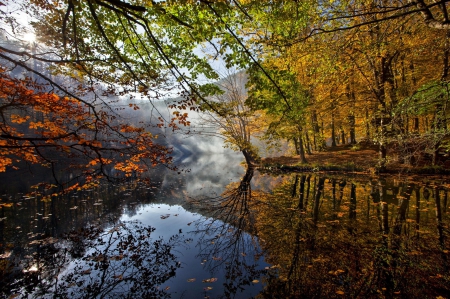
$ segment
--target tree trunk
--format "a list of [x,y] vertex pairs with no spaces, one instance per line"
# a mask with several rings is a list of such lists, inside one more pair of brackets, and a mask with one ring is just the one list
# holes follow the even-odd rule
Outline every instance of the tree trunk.
[[309,137],[308,130],[305,130],[305,134],[306,146],[306,151],[308,155],[311,155],[312,154],[311,149],[312,149],[311,144]]
[[334,147],[338,146],[336,144],[335,124],[334,121],[334,115],[332,112],[331,125],[331,134],[332,142],[331,146]]
[[340,130],[341,138],[341,142],[344,146],[346,143],[345,133],[343,128],[342,126]]
[[303,135],[303,129],[299,124],[297,128],[298,130],[298,137],[297,137],[299,152],[301,163],[307,163],[307,160],[306,160],[304,147],[302,135]]
[[416,116],[413,120],[413,124],[414,128],[413,130],[415,133],[419,133],[419,118],[417,117]]
[[300,156],[301,163],[307,163],[307,161],[305,155],[304,147],[302,138],[300,136],[298,139],[299,146]]
[[246,150],[242,150],[242,152],[245,158],[246,162],[248,166],[253,166],[257,163],[256,158],[250,151]]
[[295,148],[296,155],[300,155],[300,152],[298,140],[295,136],[293,139]]
[[369,141],[370,141],[370,126],[369,115],[369,111],[366,107],[365,113],[366,117],[366,140]]
[[380,123],[380,127],[381,133],[380,132],[379,151],[379,171],[383,173],[386,169],[387,148],[386,145],[386,127],[384,121],[384,117],[381,117]]
[[350,144],[356,144],[355,127],[355,116],[351,114],[349,116],[348,114],[348,119],[350,130],[349,129],[350,135]]

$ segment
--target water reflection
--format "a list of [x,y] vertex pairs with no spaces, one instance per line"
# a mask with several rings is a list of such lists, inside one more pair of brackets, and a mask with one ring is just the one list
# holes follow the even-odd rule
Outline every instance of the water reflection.
[[448,221],[447,204],[448,188],[443,180],[424,182],[393,178],[336,177],[320,175],[286,175],[283,180],[271,191],[258,195],[258,205],[250,205],[255,214],[257,233],[267,261],[274,266],[265,277],[265,287],[260,296],[264,298],[333,297],[337,296],[360,297],[392,297],[399,296],[411,298],[446,296],[450,288],[448,277]]
[[157,287],[175,275],[176,271],[180,266],[172,249],[182,244],[183,239],[176,235],[166,240],[159,238],[153,238],[154,227],[144,226],[137,222],[120,222],[112,226],[107,230],[92,227],[68,234],[64,242],[53,240],[49,242],[45,240],[40,241],[35,256],[23,262],[25,275],[13,284],[18,286],[15,291],[23,296],[65,298],[117,298],[121,297],[148,298],[165,298],[169,297],[167,293]]
[[[442,178],[374,177],[313,174],[288,174],[274,177],[249,169],[243,174],[242,168],[212,173],[197,163],[194,171],[203,171],[203,175],[159,173],[153,178],[150,186],[132,182],[122,185],[100,185],[91,190],[79,192],[47,202],[21,195],[1,197],[13,206],[1,208],[2,291],[5,296],[16,294],[57,294],[61,297],[106,297],[129,296],[185,298],[209,297],[214,298],[320,298],[325,297],[374,298],[383,297],[426,298],[445,297],[450,291],[448,256],[449,239],[448,182]],[[63,237],[70,230],[79,231]]]
[[240,182],[235,182],[228,185],[225,192],[220,196],[212,198],[202,198],[191,203],[198,205],[204,213],[210,216],[208,223],[196,222],[201,225],[193,232],[198,237],[199,257],[204,261],[207,268],[211,273],[225,272],[224,288],[222,294],[223,298],[252,298],[252,291],[260,289],[259,279],[266,272],[265,267],[270,266],[262,260],[262,252],[255,234],[255,223],[250,205],[252,200],[251,181],[254,174],[254,169],[248,168]]

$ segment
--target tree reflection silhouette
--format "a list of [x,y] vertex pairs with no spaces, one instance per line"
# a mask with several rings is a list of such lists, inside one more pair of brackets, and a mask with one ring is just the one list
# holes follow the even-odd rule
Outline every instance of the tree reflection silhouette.
[[[250,205],[261,247],[265,255],[265,260],[273,265],[263,278],[264,289],[259,296],[263,298],[330,298],[344,296],[350,298],[393,298],[398,296],[406,298],[434,298],[450,293],[450,287],[447,263],[448,233],[448,215],[442,213],[446,204],[441,203],[449,190],[435,186],[433,195],[428,185],[420,187],[409,181],[400,182],[391,178],[350,178],[335,176],[295,174],[286,177],[268,193],[261,193],[251,202],[258,202],[258,206]],[[419,202],[421,190],[426,202],[434,202],[432,211]],[[305,191],[306,182],[311,180],[313,188],[312,195]],[[421,238],[416,238],[420,220]],[[435,213],[435,218],[426,219]]]
[[175,275],[180,264],[173,252],[173,248],[182,244],[181,236],[175,235],[166,241],[161,238],[155,240],[151,238],[154,228],[142,225],[138,222],[120,222],[106,230],[97,227],[93,227],[70,233],[63,244],[44,240],[37,243],[38,249],[36,254],[23,265],[25,275],[10,286],[11,294],[31,298],[51,297],[56,298],[167,298],[171,296],[163,289],[162,284]]
[[223,295],[227,298],[232,298],[239,292],[243,291],[246,287],[258,282],[257,280],[265,270],[260,267],[258,261],[261,255],[257,239],[251,235],[256,235],[252,210],[250,206],[253,199],[250,183],[254,173],[254,168],[248,168],[244,176],[238,184],[231,184],[221,196],[213,198],[205,198],[197,202],[211,217],[197,222],[197,230],[193,232],[199,236],[198,246],[200,250],[199,257],[204,261],[206,266],[212,275],[220,270],[225,271],[224,291]]

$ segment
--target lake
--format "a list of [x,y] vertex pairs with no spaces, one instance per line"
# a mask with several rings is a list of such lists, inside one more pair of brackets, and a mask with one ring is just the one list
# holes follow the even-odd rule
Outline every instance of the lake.
[[406,175],[377,177],[358,174],[291,173],[273,174],[244,168],[241,155],[223,150],[215,150],[191,155],[179,154],[176,161],[182,165],[180,173],[161,167],[155,168],[149,175],[151,183],[147,185],[132,180],[122,184],[101,184],[90,189],[42,201],[29,187],[30,183],[48,175],[36,170],[29,178],[23,173],[3,174],[1,178],[0,240],[1,292],[3,298],[326,298],[444,298],[450,293],[449,264],[449,213],[448,204],[449,180],[444,177],[414,177]]

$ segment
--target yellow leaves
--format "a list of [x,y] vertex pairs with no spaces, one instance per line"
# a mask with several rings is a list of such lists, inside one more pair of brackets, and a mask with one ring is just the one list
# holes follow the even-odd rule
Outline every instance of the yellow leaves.
[[335,292],[337,293],[336,294],[340,295],[344,295],[346,293],[340,290],[339,290]]

